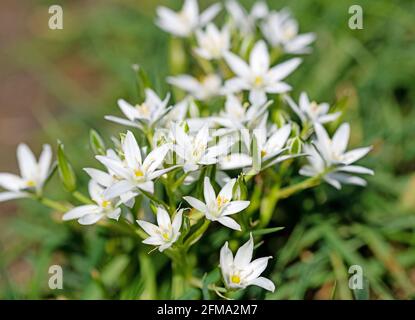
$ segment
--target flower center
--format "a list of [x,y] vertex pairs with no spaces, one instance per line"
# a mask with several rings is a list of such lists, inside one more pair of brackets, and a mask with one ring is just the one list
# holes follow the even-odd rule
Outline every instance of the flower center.
[[262,76],[256,76],[254,80],[254,84],[256,87],[260,87],[264,84],[264,80]]
[[26,185],[28,186],[26,187],[32,188],[30,187],[35,187],[36,186],[36,182],[33,180],[29,180],[30,181],[27,181]]
[[163,232],[162,235],[163,239],[167,241],[170,239],[170,234],[167,232]]
[[217,199],[217,205],[219,208],[228,203],[229,201],[229,199],[224,198],[220,196],[218,196]]
[[140,169],[136,169],[134,172],[134,174],[136,178],[140,178],[144,176],[144,174],[142,170]]
[[111,202],[107,200],[105,200],[102,202],[102,206],[101,204],[102,208],[106,209],[104,208],[107,208],[109,205],[110,207]]
[[265,150],[261,150],[261,157],[265,157],[267,154],[267,152]]
[[239,284],[241,281],[241,279],[239,275],[232,275],[231,280],[232,283]]
[[136,105],[136,109],[144,116],[149,116],[150,114],[150,110],[148,106],[146,106],[148,105],[144,103],[140,105]]

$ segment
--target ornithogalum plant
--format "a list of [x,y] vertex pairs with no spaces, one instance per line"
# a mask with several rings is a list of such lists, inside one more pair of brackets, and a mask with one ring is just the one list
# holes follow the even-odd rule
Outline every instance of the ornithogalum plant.
[[[105,116],[108,120],[125,127],[118,137],[113,137],[113,146],[109,149],[95,130],[91,131],[91,145],[100,169],[84,168],[90,179],[88,196],[79,192],[74,172],[61,143],[57,147],[57,169],[53,171],[51,147],[45,146],[38,162],[28,147],[22,143],[16,150],[21,175],[0,173],[0,186],[7,191],[0,193],[0,201],[28,197],[61,212],[63,221],[76,220],[82,225],[100,224],[111,229],[117,223],[129,231],[128,236],[140,238],[152,255],[161,254],[171,259],[173,274],[171,296],[178,299],[188,287],[213,290],[219,297],[230,298],[235,290],[242,290],[252,285],[275,291],[275,283],[261,275],[266,269],[270,256],[253,260],[254,242],[259,243],[263,234],[272,234],[281,228],[269,224],[278,200],[325,182],[338,189],[344,184],[366,185],[360,174],[373,174],[372,170],[353,164],[370,152],[370,147],[347,150],[351,127],[348,123],[340,124],[341,113],[333,111],[329,104],[312,102],[304,91],[298,100],[289,96],[292,88],[287,77],[303,63],[299,55],[311,52],[310,44],[316,39],[313,33],[298,34],[298,24],[287,10],[270,11],[264,2],[258,2],[249,13],[234,0],[226,2],[227,15],[224,26],[216,26],[213,22],[222,7],[218,3],[201,12],[196,0],[186,0],[180,13],[160,6],[157,11],[157,25],[172,35],[171,58],[172,75],[166,81],[173,86],[173,94],[162,95],[154,91],[143,69],[135,64],[134,69],[138,76],[140,100],[135,103],[118,100],[120,111],[117,116]],[[190,250],[197,251],[199,242],[209,228],[229,228],[229,239],[224,239],[221,250],[215,254],[223,277],[222,284],[212,282],[206,287],[193,271],[199,261],[188,258]],[[47,197],[44,191],[46,183],[57,170],[64,187],[81,203],[71,207]],[[259,206],[251,202],[259,196],[268,199],[269,210],[259,210]],[[261,193],[261,185],[273,185],[270,191]],[[229,248],[231,241],[242,244],[236,253],[236,246]],[[291,178],[298,164],[300,169],[296,179]],[[327,124],[337,129],[331,137]]]

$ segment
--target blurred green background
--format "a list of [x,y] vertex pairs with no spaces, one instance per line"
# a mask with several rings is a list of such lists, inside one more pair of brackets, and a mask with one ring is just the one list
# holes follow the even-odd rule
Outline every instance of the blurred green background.
[[[339,193],[326,186],[302,193],[280,203],[272,224],[286,227],[282,232],[269,236],[259,250],[275,256],[267,272],[276,283],[277,292],[268,294],[254,288],[248,290],[243,298],[296,299],[412,299],[415,295],[415,71],[415,1],[375,1],[283,0],[268,2],[271,8],[279,9],[288,6],[299,21],[302,32],[314,31],[318,35],[313,54],[304,57],[304,63],[291,78],[295,98],[303,89],[318,101],[344,101],[347,111],[344,119],[352,123],[352,146],[374,144],[374,150],[363,163],[376,171],[367,188],[346,187]],[[58,137],[65,145],[65,150],[84,183],[88,179],[81,169],[86,166],[96,166],[88,144],[88,133],[92,126],[107,138],[122,128],[103,120],[103,115],[118,113],[116,101],[120,96],[132,101],[136,97],[135,80],[131,65],[138,62],[146,69],[158,91],[168,91],[163,79],[169,74],[168,53],[169,36],[154,25],[155,9],[159,4],[179,9],[182,1],[121,0],[57,1],[20,1],[2,0],[0,15],[0,171],[16,171],[15,148],[20,141],[28,142],[38,154],[43,142],[55,145]],[[27,201],[0,204],[0,298],[113,298],[117,299],[168,298],[170,270],[167,260],[160,255],[149,256],[129,239],[115,236],[100,227],[81,227],[59,223],[61,215]],[[348,289],[348,267],[356,264],[362,266],[368,287],[354,293]],[[64,267],[64,290],[48,289],[48,267],[58,263]],[[64,11],[64,30],[48,29],[48,7],[53,4],[61,4]],[[353,4],[360,4],[364,11],[364,30],[348,29],[348,7]],[[200,248],[201,252],[219,249],[227,235],[212,231],[207,236]],[[197,273],[202,275],[216,266],[218,255],[206,256]],[[55,199],[67,199],[58,182],[55,178],[47,190]],[[188,292],[184,298],[210,298],[198,290]],[[199,1],[204,8],[214,1]],[[242,1],[249,8],[254,1]]]

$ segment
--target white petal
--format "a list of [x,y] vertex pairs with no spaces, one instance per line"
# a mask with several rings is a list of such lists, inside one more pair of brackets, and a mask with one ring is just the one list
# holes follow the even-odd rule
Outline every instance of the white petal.
[[92,200],[98,203],[99,203],[102,198],[102,195],[104,190],[96,181],[92,180],[90,180],[88,186],[89,194]]
[[216,204],[216,195],[212,185],[211,184],[209,177],[205,177],[204,180],[204,193],[205,203],[209,206],[213,204]]
[[119,99],[117,102],[119,107],[123,113],[129,120],[133,122],[135,119],[140,118],[140,116],[138,110],[135,108],[129,103],[122,99]]
[[143,163],[143,167],[144,171],[150,173],[157,169],[162,163],[164,160],[167,154],[170,149],[170,145],[166,144],[165,144],[151,151],[146,158]]
[[129,167],[133,169],[137,169],[141,164],[142,163],[141,152],[137,142],[134,136],[131,131],[128,131],[124,139],[122,148],[124,152],[125,158],[126,161]]
[[100,207],[96,205],[82,205],[84,206],[79,206],[72,209],[63,215],[62,219],[65,221],[81,218],[82,216],[90,214],[95,214],[101,211]]
[[232,201],[226,206],[222,213],[224,215],[231,215],[239,212],[245,209],[249,206],[250,202],[251,201]]
[[263,288],[266,290],[273,292],[275,291],[275,287],[274,283],[270,280],[266,278],[262,277],[259,277],[249,282],[249,285],[255,285]]
[[220,217],[220,218],[216,220],[223,225],[234,230],[241,231],[241,227],[240,226],[235,220],[229,217],[225,216],[226,217]]
[[228,246],[228,242],[226,242],[220,251],[220,267],[224,278],[226,282],[228,277],[230,273],[231,267],[233,263],[233,255],[231,251]]
[[219,196],[223,199],[227,199],[228,200],[232,199],[233,188],[236,182],[236,179],[231,179],[231,180],[226,183],[226,184],[219,193],[218,198]]
[[314,125],[317,138],[317,146],[323,157],[327,160],[331,160],[331,141],[327,133],[327,132],[321,124],[317,123],[314,124]]
[[169,229],[171,226],[171,220],[169,215],[165,209],[159,207],[158,209],[157,207],[157,220],[158,226],[162,229]]
[[125,126],[129,126],[139,128],[141,128],[138,124],[132,121],[128,120],[113,116],[105,116],[104,118],[109,121],[117,123]]
[[104,215],[105,214],[99,213],[93,213],[85,215],[79,219],[78,218],[78,222],[82,225],[90,225],[94,224],[100,220]]
[[267,99],[266,93],[262,90],[258,89],[252,89],[249,94],[249,100],[252,104],[256,104],[259,105],[265,103],[266,103]]
[[91,168],[84,168],[84,171],[94,180],[101,185],[105,187],[109,187],[113,182],[113,179],[111,175],[103,171],[97,169]]
[[140,226],[148,235],[153,236],[157,236],[159,232],[159,228],[155,225],[146,221],[142,220],[137,220],[137,222]]
[[199,18],[199,25],[202,26],[206,25],[208,23],[212,20],[214,19],[221,9],[221,5],[218,3],[212,5],[202,12]]
[[268,260],[272,258],[271,256],[267,257],[264,257],[256,259],[250,263],[249,264],[245,269],[249,271],[249,275],[247,276],[247,280],[249,281],[254,279],[261,275],[262,273],[266,268],[268,264]]
[[154,182],[152,181],[148,181],[144,183],[137,184],[137,187],[142,190],[151,194],[155,193],[154,192]]
[[37,174],[38,168],[37,163],[35,157],[32,152],[26,144],[19,144],[18,148],[17,149],[17,157],[20,170],[21,174],[22,177],[28,180],[30,180],[34,178]]
[[363,148],[358,148],[345,153],[343,156],[343,160],[342,162],[346,164],[351,164],[356,161],[360,159],[370,152],[372,149],[372,147],[365,147]]
[[247,63],[238,56],[233,53],[229,52],[224,53],[224,57],[228,65],[233,72],[240,77],[244,78],[248,77],[251,73],[251,71]]
[[52,158],[52,151],[50,145],[44,145],[43,148],[42,152],[39,159],[39,166],[41,182],[43,184],[48,176]]
[[108,217],[110,218],[118,221],[119,218],[121,214],[121,208],[116,208],[115,210],[107,214]]
[[183,197],[192,207],[201,212],[205,212],[207,209],[206,210],[206,205],[201,201],[193,197],[189,196],[184,196],[186,197]]
[[116,183],[111,186],[104,192],[103,197],[110,200],[120,196],[128,192],[129,192],[135,188],[135,185],[129,181],[125,180],[123,180]]
[[160,237],[156,236],[152,237],[150,237],[142,241],[142,243],[152,245],[158,246],[163,244],[164,242]]
[[1,202],[18,199],[24,198],[28,196],[28,194],[23,192],[0,192],[0,202]]
[[339,128],[334,135],[332,139],[332,147],[335,153],[338,154],[343,154],[346,150],[348,144],[350,133],[350,125],[347,123],[343,123]]
[[360,166],[348,165],[350,166],[346,166],[338,168],[337,171],[341,171],[345,172],[363,174],[374,175],[374,171],[365,167]]
[[250,66],[253,72],[261,74],[263,74],[268,71],[269,67],[269,62],[270,64],[269,57],[268,48],[263,40],[259,40],[255,45],[251,52],[250,57]]
[[242,269],[243,268],[247,266],[251,262],[253,253],[253,239],[252,234],[251,232],[250,237],[250,238],[244,245],[239,248],[235,256],[234,261],[235,266]]
[[293,72],[300,64],[302,60],[299,58],[294,58],[289,60],[275,66],[269,71],[269,74],[273,81],[278,81],[283,79]]
[[17,191],[20,189],[25,187],[25,182],[18,176],[13,174],[7,173],[0,173],[0,187],[12,191]]
[[225,170],[230,170],[240,168],[248,167],[252,165],[252,159],[249,155],[243,154],[232,154],[230,155],[225,157],[221,159],[220,164],[219,162],[220,169]]
[[172,225],[173,230],[175,234],[179,233],[182,223],[182,219],[183,209],[177,212],[173,220]]
[[125,179],[129,179],[131,176],[130,171],[124,167],[120,161],[112,159],[108,157],[102,156],[95,156],[97,157],[95,158],[116,175],[120,177]]

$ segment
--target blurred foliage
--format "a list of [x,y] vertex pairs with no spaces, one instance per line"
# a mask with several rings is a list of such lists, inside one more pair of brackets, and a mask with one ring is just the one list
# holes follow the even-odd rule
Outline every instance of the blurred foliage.
[[[335,102],[352,124],[352,145],[374,144],[374,150],[364,164],[376,171],[367,188],[345,187],[340,193],[327,186],[321,186],[280,202],[270,224],[275,227],[284,226],[285,230],[264,235],[265,243],[258,248],[258,254],[275,256],[267,270],[277,286],[276,293],[267,293],[257,288],[247,289],[243,298],[292,299],[348,299],[369,297],[373,299],[407,299],[415,296],[415,80],[415,1],[358,1],[364,11],[364,30],[348,29],[348,8],[357,1],[293,1],[272,1],[271,7],[279,9],[287,5],[298,19],[302,32],[314,31],[318,35],[313,54],[305,57],[303,65],[291,78],[295,97],[305,89],[315,100]],[[138,63],[144,66],[156,88],[163,93],[168,90],[163,80],[169,73],[168,56],[169,37],[154,25],[155,7],[160,4],[178,8],[178,1],[123,0],[119,1],[61,1],[64,11],[64,31],[52,31],[46,28],[48,1],[34,1],[33,35],[16,43],[8,52],[8,62],[31,72],[60,107],[59,115],[43,109],[39,115],[47,141],[54,142],[57,136],[65,145],[65,152],[78,173],[83,167],[93,164],[93,153],[89,147],[89,128],[94,128],[106,138],[120,128],[103,120],[103,116],[115,112],[117,98],[135,99],[137,95],[131,64]],[[74,223],[61,223],[61,215],[24,200],[17,216],[1,227],[0,298],[73,298],[92,299],[107,298],[124,299],[169,298],[171,270],[167,258],[155,252],[147,254],[148,249],[131,238],[119,236],[118,232],[98,227],[82,227]],[[210,229],[198,249],[199,268],[194,272],[201,277],[216,267],[219,251],[230,231],[223,229]],[[362,266],[370,292],[353,294],[348,287],[348,268],[352,265]],[[64,289],[53,291],[47,288],[50,264],[61,264],[64,269]],[[205,288],[218,276],[213,273],[204,278],[203,290],[189,290],[183,298],[213,298]],[[57,199],[65,199],[66,195],[55,178],[47,189]],[[85,187],[86,175],[81,172],[77,178]],[[203,253],[212,250],[218,254],[209,257]],[[196,252],[192,251],[190,259],[196,259]],[[244,1],[249,8],[253,1]]]

